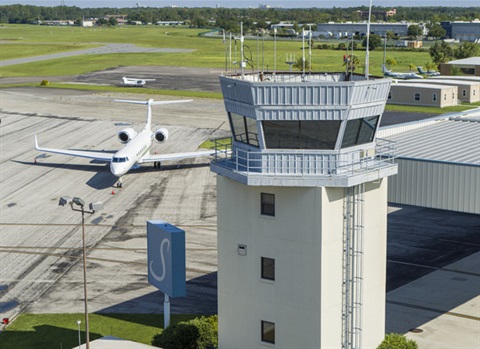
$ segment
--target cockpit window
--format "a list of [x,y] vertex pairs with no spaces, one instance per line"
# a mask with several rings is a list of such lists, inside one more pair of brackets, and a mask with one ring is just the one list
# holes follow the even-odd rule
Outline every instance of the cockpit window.
[[126,157],[118,158],[120,157],[113,157],[112,161],[115,163],[120,163],[118,162],[122,163],[128,161],[128,158]]

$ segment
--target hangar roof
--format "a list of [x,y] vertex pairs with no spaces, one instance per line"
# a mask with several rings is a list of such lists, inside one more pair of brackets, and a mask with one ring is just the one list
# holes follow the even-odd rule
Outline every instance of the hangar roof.
[[472,57],[461,59],[449,61],[448,64],[468,65],[479,65],[480,63],[480,57],[476,56],[478,57]]
[[398,157],[430,161],[464,164],[480,166],[480,116],[473,117],[451,118],[447,120],[387,137],[390,140],[398,143]]

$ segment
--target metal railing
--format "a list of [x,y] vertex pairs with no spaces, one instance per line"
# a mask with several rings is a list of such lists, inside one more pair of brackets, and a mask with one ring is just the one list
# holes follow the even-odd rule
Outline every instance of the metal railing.
[[319,153],[311,151],[295,150],[289,151],[281,150],[277,152],[248,150],[233,146],[231,142],[215,143],[215,155],[214,164],[236,172],[280,176],[284,175],[295,176],[350,176],[389,167],[395,164],[396,152],[396,142],[381,139],[377,139],[375,149],[358,149],[349,152]]

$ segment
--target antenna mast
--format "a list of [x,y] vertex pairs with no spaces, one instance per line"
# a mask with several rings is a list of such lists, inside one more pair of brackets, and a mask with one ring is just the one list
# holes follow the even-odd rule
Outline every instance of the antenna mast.
[[243,27],[243,22],[241,22],[240,33],[240,56],[241,54],[240,63],[242,80],[244,77],[244,70],[245,66],[244,57],[244,48],[243,43],[244,45]]
[[277,59],[276,52],[276,36],[277,30],[278,29],[274,28],[274,68],[273,73],[275,76],[276,70],[276,57]]
[[311,74],[312,70],[312,34],[311,25],[309,25],[309,71]]
[[366,38],[367,42],[366,47],[365,68],[365,79],[368,80],[369,74],[369,47],[370,27],[371,17],[372,5],[372,1],[374,0],[370,0],[369,9],[368,19],[367,26],[367,34]]
[[302,29],[302,61],[303,77],[305,76],[305,31],[303,27]]

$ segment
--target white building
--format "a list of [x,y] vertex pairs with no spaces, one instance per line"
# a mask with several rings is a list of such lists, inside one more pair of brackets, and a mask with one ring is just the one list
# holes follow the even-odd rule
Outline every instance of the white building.
[[389,178],[388,201],[392,203],[418,206],[469,213],[480,214],[480,110],[476,109],[476,113],[463,112],[464,116],[444,117],[381,128],[380,135],[398,143],[398,176]]
[[391,79],[365,80],[364,76],[339,74],[245,74],[219,77],[233,136],[232,153],[219,155],[211,165],[212,171],[217,173],[218,277],[219,348],[374,348],[384,339],[386,250],[387,177],[396,173],[392,143],[380,144],[375,137],[390,86]]

